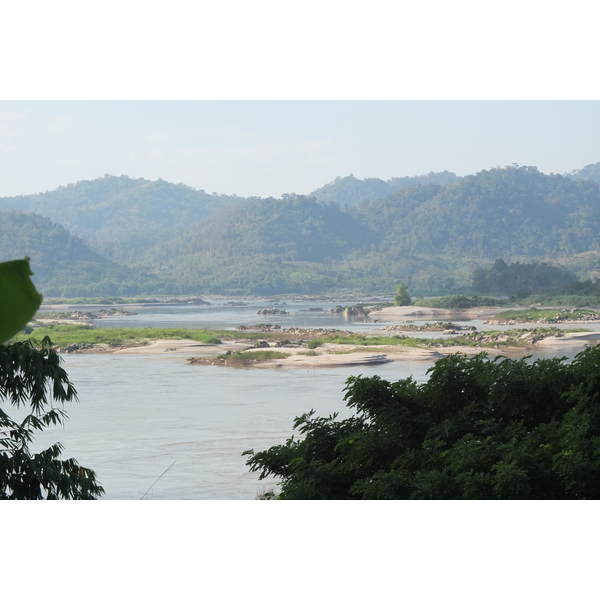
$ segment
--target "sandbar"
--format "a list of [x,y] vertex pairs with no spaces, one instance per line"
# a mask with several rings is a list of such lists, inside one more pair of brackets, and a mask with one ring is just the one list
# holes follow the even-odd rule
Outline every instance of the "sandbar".
[[412,306],[388,307],[377,310],[373,309],[370,313],[371,318],[378,319],[382,318],[393,321],[405,321],[407,318],[420,320],[431,319],[449,321],[455,319],[461,320],[482,319],[488,318],[506,309],[506,307],[478,307],[467,309],[447,309]]

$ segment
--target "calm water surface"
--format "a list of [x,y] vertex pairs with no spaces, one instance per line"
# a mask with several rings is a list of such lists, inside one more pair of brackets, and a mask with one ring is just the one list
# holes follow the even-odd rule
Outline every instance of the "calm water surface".
[[[367,366],[330,369],[238,369],[186,365],[181,355],[63,355],[65,367],[78,392],[81,402],[67,407],[69,418],[64,428],[51,428],[38,435],[33,450],[39,450],[59,440],[64,446],[63,457],[75,457],[82,465],[94,469],[106,492],[104,499],[253,499],[258,492],[273,485],[273,481],[258,481],[257,475],[248,472],[242,452],[248,449],[263,450],[275,444],[281,444],[291,435],[294,418],[314,408],[321,417],[337,411],[342,419],[351,414],[343,402],[345,380],[352,375],[377,375],[393,381],[410,376],[422,382],[431,363],[410,361]],[[312,306],[327,309],[334,305],[320,304],[279,306],[297,314],[278,317],[256,315],[257,304],[246,307],[217,306],[153,307],[135,309],[139,315],[98,320],[96,325],[111,327],[139,326],[232,329],[241,324],[279,323],[284,327],[320,327],[370,331],[382,326],[367,319],[349,321],[338,315],[306,310]],[[566,346],[558,355],[573,356],[583,348]],[[534,357],[552,357],[555,351],[540,351]]]

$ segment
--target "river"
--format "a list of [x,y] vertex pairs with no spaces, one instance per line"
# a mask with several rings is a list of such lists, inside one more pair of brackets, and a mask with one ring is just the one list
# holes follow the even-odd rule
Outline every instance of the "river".
[[[279,370],[249,368],[237,369],[209,366],[186,365],[181,355],[63,354],[65,367],[78,392],[80,402],[67,406],[69,419],[63,428],[51,428],[37,435],[34,450],[42,449],[57,441],[64,445],[63,457],[74,457],[81,464],[94,470],[106,491],[103,499],[213,499],[253,499],[261,491],[274,486],[274,480],[259,481],[257,474],[248,472],[242,452],[248,449],[262,450],[285,441],[293,432],[292,425],[295,417],[313,409],[322,417],[337,411],[341,418],[351,415],[343,401],[345,381],[351,375],[379,375],[385,379],[396,380],[410,376],[420,382],[425,382],[431,363],[410,361],[355,367]],[[129,309],[139,314],[95,320],[95,325],[105,327],[176,327],[226,329],[266,322],[283,326],[336,328],[355,331],[372,331],[383,325],[366,318],[351,320],[326,312],[337,303],[298,302],[279,307],[293,314],[266,317],[255,313],[260,308],[274,305],[256,301],[246,306],[232,306],[223,300],[207,306],[152,306]],[[570,358],[583,348],[570,346],[559,354]],[[557,352],[547,350],[536,352],[535,357],[551,357]],[[482,321],[464,322],[480,325]]]

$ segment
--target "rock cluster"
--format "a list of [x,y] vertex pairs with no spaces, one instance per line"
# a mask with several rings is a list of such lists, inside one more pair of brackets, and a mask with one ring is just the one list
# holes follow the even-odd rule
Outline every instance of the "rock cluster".
[[265,308],[258,310],[256,314],[263,315],[284,315],[288,314],[285,310],[276,308]]
[[335,314],[342,314],[346,317],[365,316],[369,314],[369,310],[361,306],[354,306],[344,307],[337,305],[328,312]]
[[392,325],[380,328],[383,331],[391,332],[392,331],[405,331],[424,332],[439,331],[443,334],[455,334],[460,331],[467,331],[472,332],[477,330],[476,326],[460,325],[449,322],[443,322],[438,321],[431,323],[426,323],[423,325],[416,325],[409,323],[398,325]]

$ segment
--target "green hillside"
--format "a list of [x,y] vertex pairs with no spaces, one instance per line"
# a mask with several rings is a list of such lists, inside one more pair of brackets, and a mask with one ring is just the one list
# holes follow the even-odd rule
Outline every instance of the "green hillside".
[[290,195],[280,200],[266,199],[247,200],[217,212],[187,231],[175,241],[160,247],[159,259],[169,265],[175,281],[203,281],[219,294],[245,289],[289,292],[350,289],[366,293],[394,289],[397,280],[408,281],[414,291],[450,291],[469,287],[476,267],[490,267],[499,256],[508,261],[549,262],[570,259],[576,262],[578,256],[600,246],[600,186],[593,181],[577,181],[558,175],[545,175],[533,167],[508,167],[484,171],[444,186],[430,184],[407,187],[387,196],[344,209],[339,204],[318,202],[311,198]]
[[174,184],[162,180],[152,181],[107,175],[91,181],[82,181],[35,195],[0,198],[0,209],[13,209],[40,214],[63,226],[102,253],[114,259],[134,264],[140,262],[146,250],[159,242],[171,238],[181,229],[203,218],[229,203],[239,201],[237,197],[209,194],[182,184]]
[[577,180],[591,180],[600,183],[600,162],[596,163],[587,165],[581,169],[578,169],[569,174],[564,175],[570,178]]
[[9,260],[29,256],[31,267],[34,272],[33,280],[39,290],[46,296],[107,296],[135,294],[142,289],[150,289],[159,285],[153,278],[139,274],[131,269],[117,264],[101,256],[92,250],[78,238],[72,235],[63,227],[40,215],[9,210],[0,212],[0,261]]
[[[497,257],[524,257],[550,259],[589,251],[600,246],[600,187],[593,181],[574,181],[559,175],[545,175],[533,167],[511,167],[503,169],[494,169],[465,177],[458,183],[441,188],[437,193],[419,203],[408,206],[403,192],[381,200],[373,201],[363,208],[363,213],[372,213],[370,218],[384,237],[381,245],[393,252],[432,255],[448,255],[491,260]],[[397,212],[390,219],[390,213],[395,207]]]
[[[433,173],[422,178],[374,179],[341,178],[320,190],[364,190],[343,203],[286,193],[282,198],[243,198],[209,195],[183,185],[110,176],[36,195],[0,200],[0,205],[18,203],[30,210],[52,212],[64,228],[38,216],[26,225],[22,213],[5,213],[3,248],[9,258],[29,254],[39,282],[57,295],[192,294],[252,294],[349,292],[364,293],[391,293],[399,281],[407,282],[413,293],[467,293],[478,272],[482,286],[501,294],[505,276],[494,272],[482,285],[481,269],[491,269],[497,259],[519,264],[518,288],[503,290],[511,293],[540,287],[556,290],[573,279],[568,272],[543,272],[542,264],[562,266],[582,279],[596,279],[600,271],[600,186],[595,180],[543,174],[534,167],[512,166],[487,170],[460,178],[451,173]],[[374,197],[364,196],[369,185]],[[536,263],[530,272],[522,265]]]
[[362,180],[355,178],[352,174],[343,178],[338,177],[332,182],[312,192],[309,196],[323,202],[334,202],[344,206],[354,206],[365,200],[374,200],[385,197],[399,190],[417,186],[430,185],[438,185],[442,186],[459,181],[460,177],[448,171],[438,173],[431,172],[427,175],[408,177],[394,177],[387,181],[376,178],[366,178]]

